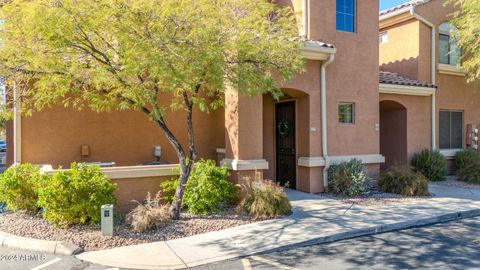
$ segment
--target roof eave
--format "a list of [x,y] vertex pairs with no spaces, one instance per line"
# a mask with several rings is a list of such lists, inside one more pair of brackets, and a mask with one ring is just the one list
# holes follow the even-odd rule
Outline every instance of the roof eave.
[[336,48],[333,48],[321,46],[315,43],[310,42],[306,42],[301,46],[300,51],[301,49],[301,54],[305,59],[312,60],[327,60],[330,55],[336,53]]
[[404,95],[425,96],[430,96],[436,93],[436,87],[415,86],[409,85],[394,84],[384,83],[380,83],[379,86],[379,92],[383,94],[397,94]]
[[380,28],[384,28],[387,27],[415,18],[412,13],[413,7],[409,6],[390,13],[388,13],[379,17],[379,24]]

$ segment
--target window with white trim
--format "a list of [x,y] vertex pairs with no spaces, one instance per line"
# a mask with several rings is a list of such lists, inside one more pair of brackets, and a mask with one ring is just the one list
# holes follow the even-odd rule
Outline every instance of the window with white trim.
[[457,111],[441,110],[439,117],[439,143],[440,149],[458,149],[463,148],[463,111]]
[[336,29],[342,31],[351,32],[355,32],[355,0],[336,0]]
[[439,27],[439,63],[444,64],[452,65],[456,65],[460,63],[461,51],[457,44],[457,36],[458,30],[454,25],[444,22]]

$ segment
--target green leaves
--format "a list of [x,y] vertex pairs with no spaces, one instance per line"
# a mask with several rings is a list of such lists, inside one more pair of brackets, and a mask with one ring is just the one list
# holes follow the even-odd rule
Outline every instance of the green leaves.
[[451,4],[456,6],[460,10],[452,14],[453,18],[451,22],[458,28],[458,44],[462,49],[463,54],[462,63],[462,67],[468,74],[468,80],[471,82],[480,77],[480,2],[476,0],[447,0],[445,4]]
[[112,109],[140,109],[146,105],[163,107],[158,102],[158,93],[169,93],[170,105],[173,109],[185,108],[184,93],[204,112],[217,108],[227,85],[249,95],[272,92],[277,92],[282,80],[288,80],[303,69],[303,61],[299,53],[298,28],[291,10],[280,8],[276,5],[263,0],[232,0],[222,1],[200,0],[142,0],[138,1],[116,0],[87,0],[83,1],[65,0],[60,1],[38,0],[28,1],[16,0],[1,7],[1,15],[5,20],[5,31],[0,35],[4,45],[0,51],[0,72],[6,76],[7,84],[17,83],[29,85],[21,92],[25,110],[38,110],[59,102],[77,107],[88,106],[97,112]]

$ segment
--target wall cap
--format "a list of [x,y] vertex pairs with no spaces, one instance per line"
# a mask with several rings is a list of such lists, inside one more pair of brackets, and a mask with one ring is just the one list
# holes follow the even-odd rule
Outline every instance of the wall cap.
[[[329,164],[337,164],[343,162],[347,162],[353,159],[358,159],[364,164],[377,164],[385,162],[385,157],[379,154],[373,154],[371,155],[363,155],[341,156],[331,156],[327,159],[329,159]],[[324,157],[300,157],[298,160],[298,166],[307,167],[324,167],[326,163]]]
[[[127,166],[109,167],[101,168],[101,171],[107,175],[111,179],[119,179],[136,178],[149,177],[170,176],[174,176],[179,175],[178,164],[170,164],[166,165],[160,165],[138,166]],[[41,170],[45,173],[50,174],[60,171],[68,171],[68,169],[53,170],[51,165],[43,165]]]
[[225,158],[220,162],[221,166],[226,165],[229,170],[237,171],[254,170],[267,170],[269,167],[268,161],[264,159],[250,160],[245,160],[227,159]]
[[426,96],[430,96],[436,93],[436,88],[427,87],[402,85],[390,84],[380,83],[379,86],[379,92],[383,94],[396,94],[405,95]]
[[466,74],[462,69],[461,67],[455,65],[443,64],[439,63],[438,66],[438,72],[441,74],[459,76],[466,76]]

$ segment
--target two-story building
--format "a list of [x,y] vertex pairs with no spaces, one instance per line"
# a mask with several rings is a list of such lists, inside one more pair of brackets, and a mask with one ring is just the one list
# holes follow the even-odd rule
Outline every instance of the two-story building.
[[472,140],[472,127],[480,123],[480,88],[478,82],[468,83],[461,69],[461,50],[455,43],[455,27],[448,22],[455,10],[454,5],[445,6],[443,0],[424,0],[420,1],[411,1],[384,11],[380,12],[379,35],[380,59],[380,124],[381,128],[380,139],[380,151],[386,158],[385,166],[396,164],[406,164],[414,153],[424,148],[438,149],[449,159],[453,158],[456,151],[477,144]]
[[[299,33],[307,40],[302,48],[302,54],[305,58],[306,71],[283,86],[284,96],[278,101],[269,96],[248,97],[229,92],[225,95],[225,107],[207,115],[195,111],[195,127],[199,156],[227,164],[234,180],[258,171],[263,172],[263,176],[302,191],[315,193],[324,191],[327,179],[323,175],[330,164],[357,158],[363,161],[370,174],[377,175],[384,158],[380,154],[380,127],[378,83],[379,63],[378,33],[378,1],[334,0],[277,0],[278,4],[291,7],[299,17]],[[140,112],[125,111],[99,114],[88,110],[76,111],[58,106],[27,117],[16,116],[8,132],[9,163],[22,162],[68,167],[71,162],[107,162],[116,166],[104,169],[118,185],[120,201],[127,202],[133,199],[141,200],[147,191],[154,192],[161,180],[172,176],[172,165],[137,166],[153,160],[152,150],[156,145],[162,148],[161,160],[171,164],[177,163],[177,156],[161,131]],[[184,143],[187,135],[183,122],[174,119],[185,119],[183,112],[168,113],[167,122]]]

